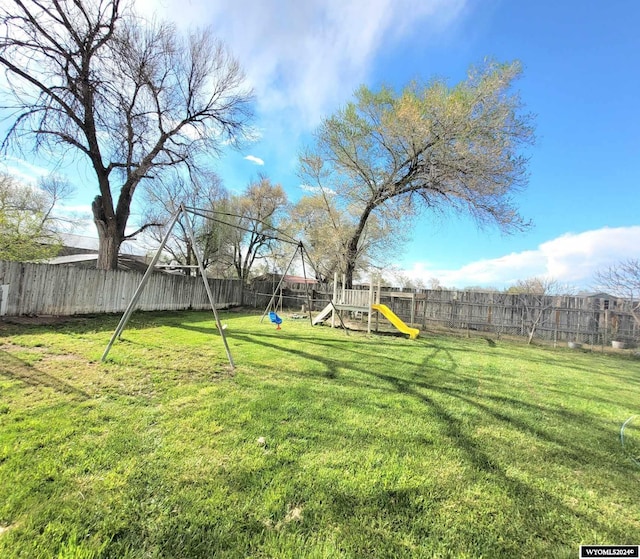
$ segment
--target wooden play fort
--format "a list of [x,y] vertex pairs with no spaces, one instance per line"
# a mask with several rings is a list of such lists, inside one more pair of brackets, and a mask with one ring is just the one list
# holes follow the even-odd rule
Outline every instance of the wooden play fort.
[[[341,287],[338,283],[336,274],[334,281],[334,287],[333,298],[329,303],[312,321],[314,326],[330,318],[332,327],[336,326],[336,313],[344,312],[361,313],[367,313],[367,332],[371,334],[372,326],[372,318],[376,319],[376,326],[380,315],[387,319],[398,331],[408,335],[410,339],[416,339],[419,334],[419,330],[408,325],[401,319],[386,305],[380,303],[381,290],[379,282],[375,289],[372,281],[367,289],[346,289],[343,281]],[[388,295],[399,296],[404,295],[396,291]],[[407,296],[414,297],[415,295],[408,292]]]

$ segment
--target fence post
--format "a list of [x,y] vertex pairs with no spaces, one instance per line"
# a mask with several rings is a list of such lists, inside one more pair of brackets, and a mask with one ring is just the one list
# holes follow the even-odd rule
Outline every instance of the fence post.
[[[376,298],[376,304],[380,305],[381,291],[381,279],[379,275],[378,274],[377,281],[377,288],[376,295],[375,300]],[[376,313],[376,318],[375,329],[377,333],[379,329],[379,313]]]
[[415,289],[412,294],[411,303],[411,325],[413,328],[415,321],[415,316],[416,296]]
[[8,297],[10,284],[4,284],[0,286],[0,316],[4,316],[7,314],[8,302]]
[[371,275],[369,285],[368,308],[367,331],[370,336],[371,333],[372,314],[373,296],[373,275]]
[[333,296],[333,302],[331,314],[331,327],[335,329],[336,304],[338,304],[338,273],[334,272]]

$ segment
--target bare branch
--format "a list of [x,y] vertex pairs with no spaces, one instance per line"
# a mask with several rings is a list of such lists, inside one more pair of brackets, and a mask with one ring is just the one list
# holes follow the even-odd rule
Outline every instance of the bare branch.
[[10,0],[0,5],[0,66],[4,67],[10,86],[9,95],[13,117],[2,146],[7,149],[15,143],[25,145],[26,138],[32,138],[35,149],[43,148],[59,157],[61,149],[86,156],[95,174],[98,193],[94,202],[94,218],[100,239],[99,268],[116,267],[119,246],[124,239],[132,201],[139,185],[171,168],[194,164],[199,154],[220,152],[223,143],[240,139],[251,115],[252,94],[244,85],[244,77],[237,62],[208,29],[196,31],[185,37],[179,34],[173,25],[147,23],[124,10],[119,0]]

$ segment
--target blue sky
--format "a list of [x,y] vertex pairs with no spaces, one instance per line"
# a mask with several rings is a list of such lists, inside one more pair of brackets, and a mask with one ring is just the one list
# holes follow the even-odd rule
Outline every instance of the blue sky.
[[[396,266],[406,276],[426,281],[436,277],[445,286],[483,285],[501,287],[533,275],[546,275],[567,283],[589,288],[594,270],[626,257],[640,257],[640,4],[635,0],[554,0],[521,1],[505,0],[218,0],[136,0],[135,5],[143,13],[173,20],[181,27],[209,23],[239,59],[256,94],[256,142],[244,146],[241,152],[228,152],[215,164],[228,190],[240,190],[260,172],[283,185],[293,201],[303,194],[297,174],[297,155],[321,120],[349,100],[360,83],[375,87],[383,83],[399,88],[414,78],[446,77],[453,83],[463,79],[470,64],[481,62],[484,57],[522,61],[525,73],[516,85],[528,111],[536,115],[537,143],[530,151],[530,186],[517,197],[523,215],[535,223],[529,232],[506,237],[494,230],[479,231],[466,218],[435,219],[425,214],[415,226],[414,239],[397,259]],[[78,197],[77,203],[86,209],[95,193],[91,190]]]

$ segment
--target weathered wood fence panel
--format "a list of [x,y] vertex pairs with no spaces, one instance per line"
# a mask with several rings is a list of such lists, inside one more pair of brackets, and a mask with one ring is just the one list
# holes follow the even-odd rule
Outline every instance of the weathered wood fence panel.
[[516,294],[430,290],[417,293],[415,299],[399,298],[383,291],[381,301],[389,306],[399,316],[407,322],[413,316],[413,323],[424,328],[432,325],[461,330],[474,330],[496,334],[527,335],[533,328],[534,338],[554,341],[577,341],[592,344],[607,343],[614,338],[638,342],[640,338],[640,329],[633,318],[630,301],[612,297],[605,300],[589,297],[524,295]]
[[[532,338],[559,342],[574,341],[592,344],[605,344],[615,338],[637,343],[640,339],[640,328],[632,317],[630,301],[610,297],[606,299],[590,297],[562,296],[547,296],[493,292],[420,290],[414,293],[397,291],[381,288],[380,301],[388,306],[405,322],[424,328],[435,326],[449,329],[486,332],[498,335],[528,336],[533,331]],[[359,290],[345,292],[347,303],[359,302],[365,307],[369,288],[365,286]]]
[[310,298],[312,310],[319,310],[327,304],[332,296],[332,284],[309,286],[308,292],[302,287],[295,290],[284,288],[281,295],[280,290],[276,290],[278,284],[273,281],[254,281],[251,285],[251,289],[246,292],[244,298],[244,304],[259,309],[265,309],[271,300],[275,292],[275,304],[278,309],[280,307],[293,310],[300,310],[303,306],[308,308]]
[[[429,325],[460,330],[475,330],[494,334],[527,335],[535,322],[534,338],[555,341],[575,341],[593,344],[607,343],[613,339],[640,342],[640,328],[633,318],[629,301],[613,298],[604,299],[567,296],[558,297],[462,291],[420,290],[415,293],[390,291],[383,287],[380,301],[387,305],[404,321],[426,329]],[[67,315],[123,312],[142,278],[142,274],[130,271],[106,271],[76,267],[0,261],[0,316],[41,315]],[[207,310],[210,306],[201,278],[161,273],[151,275],[137,306],[140,310]],[[254,285],[252,289],[244,291],[239,280],[208,280],[218,306],[247,305],[261,309],[267,306],[276,286],[269,282]],[[310,293],[313,311],[323,308],[331,297],[332,285],[318,286]],[[283,291],[283,308],[298,309],[308,304],[306,292]],[[368,289],[363,289],[358,293],[348,293],[348,303],[361,307],[368,306]]]
[[[33,315],[54,315],[58,316],[97,313],[111,313],[124,312],[143,276],[139,273],[130,271],[108,271],[65,266],[0,261],[0,314],[8,316]],[[151,275],[137,305],[139,310],[158,310],[209,309],[210,305],[201,278],[160,273]],[[241,304],[242,290],[239,280],[215,280],[209,280],[216,305],[225,306]]]

